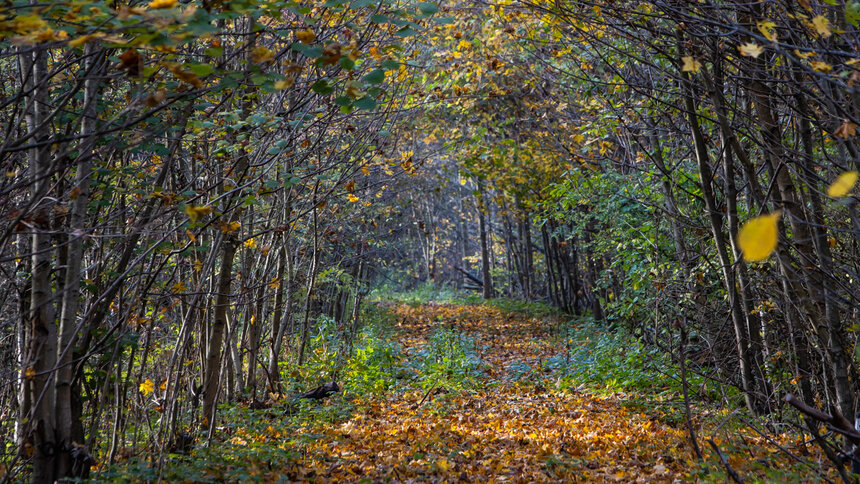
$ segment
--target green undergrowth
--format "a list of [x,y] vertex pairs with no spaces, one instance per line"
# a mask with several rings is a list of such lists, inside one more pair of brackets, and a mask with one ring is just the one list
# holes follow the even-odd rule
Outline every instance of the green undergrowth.
[[[300,367],[293,361],[284,362],[280,369],[286,396],[276,401],[270,396],[265,408],[251,408],[248,399],[219,406],[217,437],[208,443],[205,430],[190,431],[195,441],[194,449],[187,455],[171,451],[164,452],[159,470],[157,455],[142,449],[98,474],[96,480],[115,482],[220,482],[265,481],[274,469],[287,468],[300,457],[302,447],[318,437],[315,432],[323,426],[348,420],[366,399],[409,391],[429,391],[438,388],[454,391],[474,388],[482,371],[482,364],[476,353],[474,340],[448,328],[440,328],[432,333],[428,344],[409,355],[403,352],[394,333],[395,316],[385,309],[369,303],[361,313],[361,327],[352,342],[331,318],[323,316],[317,321],[316,330],[309,340],[306,363]],[[294,395],[332,379],[336,376],[343,390],[321,402],[293,399]]]

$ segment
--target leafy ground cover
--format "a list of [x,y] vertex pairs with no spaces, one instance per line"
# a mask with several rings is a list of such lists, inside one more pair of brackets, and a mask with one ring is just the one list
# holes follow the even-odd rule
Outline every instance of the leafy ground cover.
[[[223,439],[193,451],[190,456],[171,455],[160,476],[165,479],[193,481],[328,482],[727,482],[726,470],[702,440],[711,437],[727,457],[728,464],[750,482],[817,481],[829,475],[820,456],[797,435],[787,434],[766,437],[720,409],[695,408],[695,424],[706,459],[698,461],[692,448],[670,362],[650,356],[645,349],[619,334],[602,332],[593,325],[570,326],[558,315],[531,316],[524,308],[495,305],[380,303],[377,325],[365,334],[344,366],[344,393],[321,403],[293,405],[285,401],[273,402],[269,408],[252,410],[243,404],[224,409]],[[102,477],[146,481],[159,477],[151,465],[122,466]],[[801,456],[802,463],[788,457],[786,452]]]

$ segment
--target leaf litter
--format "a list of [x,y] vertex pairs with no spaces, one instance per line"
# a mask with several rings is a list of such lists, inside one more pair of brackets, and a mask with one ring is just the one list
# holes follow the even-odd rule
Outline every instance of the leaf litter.
[[[631,393],[607,393],[559,389],[543,362],[563,351],[563,343],[552,337],[561,321],[551,317],[538,318],[489,306],[428,303],[417,306],[389,304],[388,310],[397,316],[396,333],[406,361],[415,358],[427,346],[434,331],[445,328],[471,337],[482,364],[477,384],[454,390],[435,384],[426,389],[416,385],[405,391],[351,398],[353,412],[348,417],[331,422],[311,421],[297,431],[312,438],[296,439],[295,429],[279,429],[274,422],[260,436],[239,430],[230,442],[270,443],[295,454],[286,465],[262,469],[258,464],[250,475],[264,482],[520,482],[725,482],[726,474],[715,458],[706,464],[697,462],[682,420],[667,417],[659,405],[630,405]],[[749,429],[725,429],[713,436],[735,470],[766,477],[774,469],[789,465],[788,459],[762,437]],[[795,434],[772,436],[785,448],[794,449],[814,462],[823,460]],[[527,365],[537,377],[523,381],[507,378],[507,368],[515,362]],[[322,405],[344,405],[336,399]],[[700,427],[700,435],[711,435]]]

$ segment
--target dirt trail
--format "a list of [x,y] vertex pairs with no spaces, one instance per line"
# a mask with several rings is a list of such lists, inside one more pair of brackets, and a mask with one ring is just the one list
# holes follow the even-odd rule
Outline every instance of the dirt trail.
[[537,377],[525,382],[510,381],[507,368],[514,362],[539,370],[531,374],[539,376],[541,363],[561,350],[550,341],[554,320],[505,315],[491,307],[428,304],[416,307],[401,305],[391,309],[398,317],[397,328],[401,344],[409,356],[417,354],[435,329],[447,327],[474,338],[475,350],[486,365],[476,390],[450,391],[442,386],[427,392],[416,391],[363,402],[351,420],[321,429],[322,435],[306,449],[306,460],[297,464],[293,475],[325,481],[416,482],[656,482],[687,481],[684,472],[689,466],[690,449],[683,431],[642,413],[631,412],[614,398],[556,391],[553,382]]

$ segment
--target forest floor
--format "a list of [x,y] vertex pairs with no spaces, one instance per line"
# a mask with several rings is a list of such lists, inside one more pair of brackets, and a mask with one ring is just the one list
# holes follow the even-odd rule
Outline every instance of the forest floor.
[[[318,416],[300,423],[280,424],[270,409],[266,419],[231,421],[232,431],[222,444],[248,448],[214,464],[202,454],[195,457],[197,474],[180,471],[190,480],[253,480],[273,482],[728,482],[725,467],[704,440],[711,437],[725,454],[728,464],[749,482],[817,482],[826,466],[817,453],[798,436],[784,433],[771,442],[748,427],[735,425],[730,412],[698,405],[694,409],[695,423],[705,461],[696,460],[684,419],[683,407],[677,394],[619,391],[562,384],[551,363],[566,355],[570,366],[571,344],[582,345],[584,353],[592,352],[590,339],[558,338],[561,318],[507,312],[491,306],[438,304],[407,305],[390,303],[384,309],[397,316],[392,333],[399,341],[401,363],[428,359],[430,347],[454,350],[437,353],[439,373],[421,386],[409,372],[399,374],[403,391],[387,391],[356,397],[346,393],[313,405]],[[776,442],[807,462],[799,465],[772,444]],[[280,451],[283,458],[271,458]]]

